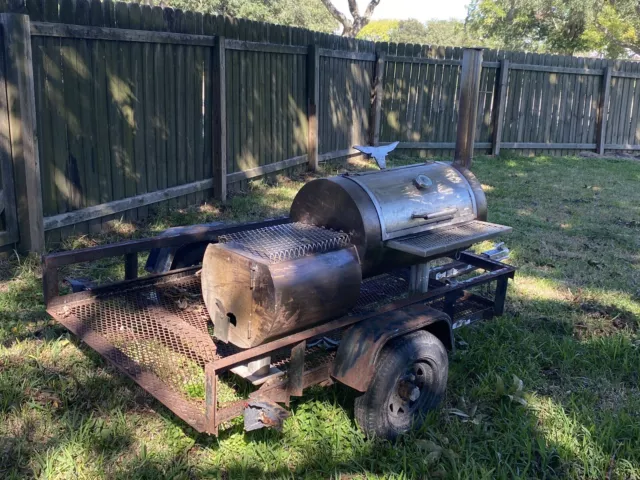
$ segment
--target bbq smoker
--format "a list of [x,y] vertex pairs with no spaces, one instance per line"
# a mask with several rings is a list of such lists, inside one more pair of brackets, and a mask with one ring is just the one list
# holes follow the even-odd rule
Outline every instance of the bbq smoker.
[[209,245],[204,256],[202,275],[203,298],[214,324],[217,338],[244,348],[249,348],[347,313],[358,301],[362,279],[403,267],[411,266],[412,289],[424,292],[428,288],[429,261],[458,251],[511,230],[507,227],[486,222],[487,211],[486,198],[478,181],[470,171],[441,162],[313,180],[305,185],[295,197],[290,212],[292,223],[220,236],[218,243]]
[[[199,432],[217,434],[232,418],[243,415],[245,430],[281,426],[291,398],[301,395],[308,386],[341,383],[359,392],[355,402],[355,419],[367,434],[391,438],[421,424],[425,413],[439,404],[447,385],[448,351],[454,348],[454,329],[503,313],[508,280],[514,276],[515,268],[500,261],[509,252],[502,245],[480,254],[466,250],[472,245],[510,231],[508,227],[487,222],[487,203],[481,187],[473,173],[452,163],[430,162],[416,165],[314,180],[306,184],[294,199],[289,216],[252,223],[228,225],[218,223],[170,229],[158,237],[128,241],[76,251],[56,253],[43,257],[43,280],[47,312]],[[67,278],[74,292],[60,296],[59,269],[66,265],[124,255],[126,280],[101,287]],[[230,376],[246,385],[244,398],[223,402],[218,394],[220,383]],[[138,278],[138,252],[150,252],[147,263],[148,277]],[[391,147],[362,147],[384,166],[384,157]]]

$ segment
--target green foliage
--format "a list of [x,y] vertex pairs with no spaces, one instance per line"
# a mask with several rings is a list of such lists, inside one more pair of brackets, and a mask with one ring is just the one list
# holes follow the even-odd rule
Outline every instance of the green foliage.
[[220,14],[252,20],[310,29],[327,33],[333,33],[338,27],[338,22],[334,19],[320,0],[166,0],[166,6],[205,13]]
[[405,20],[399,22],[397,27],[390,32],[390,38],[392,42],[399,43],[412,43],[427,44],[426,37],[427,39],[427,30],[426,26],[417,20],[413,19]]
[[432,20],[422,23],[414,19],[407,20],[377,20],[371,22],[361,30],[357,37],[363,39],[374,41],[446,46],[489,46],[486,41],[469,34],[463,22],[455,19],[447,20]]
[[366,40],[381,42],[388,42],[392,41],[390,36],[391,32],[398,28],[399,20],[386,19],[384,20],[374,20],[370,22],[357,34],[356,38]]
[[468,16],[468,23],[471,30],[480,37],[495,45],[503,45],[505,49],[567,54],[599,52],[613,58],[629,57],[631,53],[640,54],[640,6],[636,0],[604,0],[595,1],[573,0],[474,0],[469,7]]
[[591,43],[598,50],[613,58],[627,57],[630,51],[640,55],[640,5],[637,1],[627,0],[612,2],[603,2],[593,15],[593,20],[585,30],[584,35],[585,40]]

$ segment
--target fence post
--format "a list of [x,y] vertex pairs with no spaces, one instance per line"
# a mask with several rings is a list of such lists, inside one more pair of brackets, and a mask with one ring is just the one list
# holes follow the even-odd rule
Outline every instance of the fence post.
[[227,168],[226,101],[226,70],[225,47],[225,37],[219,36],[213,51],[213,65],[212,98],[213,102],[212,115],[212,139],[213,145],[212,152],[214,187],[214,198],[221,201],[226,201],[227,193]]
[[308,100],[307,110],[308,126],[308,168],[312,171],[317,171],[318,167],[318,126],[317,109],[319,101],[319,50],[317,46],[312,44],[308,46],[307,61]]
[[606,66],[603,73],[602,82],[602,93],[599,100],[597,115],[597,129],[596,146],[598,155],[603,155],[605,150],[605,141],[607,121],[607,108],[609,104],[610,95],[611,73],[611,66]]
[[42,195],[40,175],[40,167],[36,126],[35,91],[34,85],[29,15],[2,13],[0,17],[4,46],[8,109],[9,107],[9,132],[1,132],[8,135],[13,163],[15,190],[20,238],[19,245],[20,250],[40,253],[44,251],[44,237]]
[[468,48],[464,50],[463,55],[460,84],[460,94],[454,163],[469,168],[471,165],[471,160],[473,156],[475,136],[480,80],[482,65],[482,48]]
[[503,59],[500,63],[500,68],[497,89],[497,93],[495,97],[494,112],[494,123],[492,145],[492,155],[498,155],[500,154],[503,126],[505,111],[505,104],[507,89],[509,70],[509,60]]
[[385,54],[378,51],[376,53],[377,58],[376,60],[374,81],[372,94],[371,125],[370,143],[376,147],[379,143],[380,135],[381,111],[383,92],[383,84],[385,64]]

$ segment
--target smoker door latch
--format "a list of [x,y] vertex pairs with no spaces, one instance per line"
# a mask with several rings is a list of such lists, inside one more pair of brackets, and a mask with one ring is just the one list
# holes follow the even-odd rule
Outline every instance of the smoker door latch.
[[251,264],[250,269],[250,289],[252,290],[254,289],[256,285],[256,281],[257,273],[258,268],[256,264]]

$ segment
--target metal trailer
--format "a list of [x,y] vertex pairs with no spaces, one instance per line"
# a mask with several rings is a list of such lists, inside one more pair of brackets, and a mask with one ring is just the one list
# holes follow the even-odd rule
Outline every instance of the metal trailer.
[[[452,253],[450,263],[430,269],[427,292],[409,289],[412,273],[405,267],[365,279],[356,306],[346,315],[261,345],[244,350],[216,339],[201,295],[199,266],[188,266],[199,262],[208,243],[215,243],[220,235],[288,223],[288,217],[234,225],[212,224],[172,229],[159,236],[43,256],[43,285],[47,312],[119,370],[133,380],[198,432],[217,435],[220,428],[234,418],[244,414],[245,429],[250,430],[265,426],[279,427],[288,413],[280,404],[289,405],[291,397],[301,396],[306,388],[315,385],[329,385],[337,381],[365,393],[380,368],[380,354],[396,339],[416,331],[427,331],[436,336],[449,351],[454,348],[453,331],[462,326],[503,313],[508,280],[514,276],[515,268],[494,259],[499,250],[480,254],[459,250]],[[60,270],[65,266],[117,256],[124,256],[125,280],[102,286],[93,286],[69,280],[76,292],[60,295]],[[251,364],[263,362],[267,357],[269,373],[262,381],[246,382],[248,393],[245,398],[226,402],[221,393],[219,379]],[[392,389],[409,405],[420,387],[413,374],[409,380],[401,376]],[[153,251],[151,257],[160,272],[138,279],[138,252]],[[404,415],[416,414],[408,407]]]

